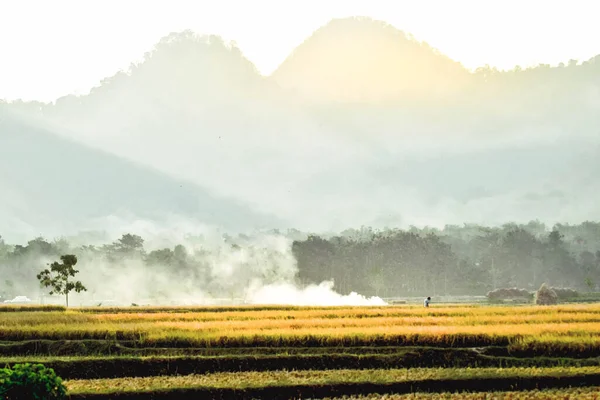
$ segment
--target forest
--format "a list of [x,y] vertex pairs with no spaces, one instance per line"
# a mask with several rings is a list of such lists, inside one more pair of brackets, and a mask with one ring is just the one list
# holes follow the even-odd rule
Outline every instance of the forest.
[[577,225],[558,224],[550,228],[539,222],[533,221],[527,224],[510,223],[494,227],[467,224],[442,228],[378,229],[367,227],[346,230],[337,234],[316,234],[290,230],[283,232],[278,230],[233,236],[222,233],[218,241],[201,236],[186,238],[185,243],[169,247],[148,246],[141,236],[127,233],[112,243],[100,245],[74,245],[82,239],[61,238],[50,241],[38,236],[25,244],[9,244],[0,238],[0,295],[5,299],[24,294],[35,297],[41,293],[35,276],[45,265],[68,253],[78,255],[82,281],[101,297],[122,297],[126,291],[128,300],[147,298],[166,303],[176,297],[244,298],[247,289],[257,282],[265,285],[282,282],[291,282],[300,287],[332,280],[336,292],[343,294],[356,292],[362,295],[389,298],[405,296],[484,295],[493,289],[514,287],[533,291],[543,283],[558,287],[567,287],[583,291],[595,291],[600,283],[600,223],[588,221]]
[[525,224],[506,224],[500,227],[488,227],[476,225],[447,226],[442,230],[412,228],[408,230],[387,229],[378,231],[370,229],[350,230],[340,235],[326,239],[310,235],[307,240],[294,242],[293,251],[298,260],[299,278],[307,280],[335,279],[337,290],[372,294],[384,297],[431,295],[482,295],[493,289],[513,287],[535,290],[544,282],[557,287],[569,287],[585,290],[595,290],[600,271],[600,224],[588,221],[578,225],[557,225],[549,229],[538,221]]

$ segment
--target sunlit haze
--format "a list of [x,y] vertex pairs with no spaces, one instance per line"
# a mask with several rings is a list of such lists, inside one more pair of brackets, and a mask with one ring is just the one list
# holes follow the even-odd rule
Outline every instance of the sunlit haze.
[[72,297],[75,302],[92,305],[111,299],[120,304],[211,304],[380,305],[392,298],[443,294],[480,296],[499,288],[538,289],[542,283],[581,290],[600,289],[600,98],[600,28],[592,1],[549,1],[420,0],[310,1],[260,0],[170,1],[0,0],[0,300],[23,295],[38,299],[46,294],[36,277],[42,268],[67,253],[79,257],[80,278],[90,292]]
[[600,372],[600,33],[596,1],[585,0],[0,0],[0,359],[0,400],[37,393],[39,398],[268,398],[359,399],[592,398],[598,391]]
[[590,1],[483,1],[479,0],[359,1],[340,0],[306,1],[257,0],[253,1],[196,1],[174,0],[170,1],[62,0],[0,0],[0,98],[50,101],[70,93],[86,93],[103,79],[139,60],[162,37],[172,32],[191,29],[199,33],[216,34],[234,41],[263,74],[268,75],[301,43],[315,30],[333,18],[352,16],[366,16],[385,21],[429,44],[470,69],[487,64],[503,69],[512,69],[515,65],[528,66],[540,63],[557,64],[571,59],[586,60],[600,52],[600,25],[596,22],[595,3]]

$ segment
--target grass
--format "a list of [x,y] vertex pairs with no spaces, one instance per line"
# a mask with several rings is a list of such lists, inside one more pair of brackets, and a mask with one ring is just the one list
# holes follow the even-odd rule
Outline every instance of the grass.
[[574,377],[584,379],[591,376],[600,378],[600,367],[566,368],[469,368],[465,369],[443,368],[422,369],[366,370],[296,371],[248,372],[203,374],[167,377],[129,378],[86,380],[70,380],[65,382],[70,394],[89,393],[97,393],[128,392],[151,391],[159,389],[173,389],[200,388],[221,389],[225,388],[236,389],[308,385],[364,384],[365,383],[383,385],[401,382],[409,382],[431,380],[477,380],[505,378],[511,379],[524,378],[530,379],[538,377],[557,377],[561,378]]

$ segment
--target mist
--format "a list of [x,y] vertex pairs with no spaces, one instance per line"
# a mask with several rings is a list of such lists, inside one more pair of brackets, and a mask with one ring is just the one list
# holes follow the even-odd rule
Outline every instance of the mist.
[[[462,223],[497,224],[538,219],[550,224],[600,219],[600,208],[591,199],[599,185],[592,171],[598,168],[600,141],[597,134],[600,97],[595,59],[562,66],[498,71],[487,67],[471,72],[430,47],[379,21],[352,18],[332,21],[301,44],[270,77],[262,77],[236,46],[215,36],[201,36],[189,31],[168,34],[138,63],[105,79],[86,96],[64,96],[52,104],[12,102],[1,108],[21,122],[20,132],[34,124],[57,140],[46,151],[59,154],[65,140],[82,146],[76,161],[89,177],[120,162],[115,182],[86,182],[99,193],[82,203],[103,201],[99,207],[89,204],[72,224],[57,216],[46,224],[34,215],[37,205],[11,213],[12,225],[68,229],[111,214],[128,215],[163,223],[165,214],[237,230],[251,228],[293,228],[311,231],[333,231],[362,225],[403,227]],[[144,181],[153,184],[153,193],[130,191],[141,179],[124,171],[144,169]],[[19,187],[36,172],[32,171],[8,188],[9,199],[38,189]],[[72,181],[72,167],[65,160],[46,160],[62,167],[56,173]],[[82,153],[98,154],[98,150],[115,158],[89,165]],[[230,219],[230,200],[248,209],[245,215]],[[12,154],[24,153],[25,142],[8,151]],[[32,170],[43,156],[31,153]],[[14,165],[8,165],[5,174],[21,173]]]
[[[600,288],[600,222],[585,222],[577,225],[559,224],[550,227],[536,220],[525,224],[508,223],[495,227],[471,224],[447,225],[442,229],[413,227],[407,230],[362,228],[322,234],[294,230],[282,231],[275,230],[230,234],[209,226],[197,225],[191,229],[186,224],[161,226],[148,221],[121,221],[121,227],[103,231],[89,231],[52,240],[37,237],[19,245],[0,239],[0,301],[25,295],[37,302],[47,304],[64,304],[64,297],[47,295],[47,290],[39,287],[36,274],[66,253],[78,256],[77,277],[87,288],[86,292],[70,295],[70,304],[83,306],[280,304],[301,306],[380,305],[432,296],[434,301],[455,296],[482,296],[495,289],[515,287],[534,291],[543,283],[584,292]],[[112,217],[113,225],[119,220]]]
[[[195,305],[248,304],[321,305],[382,305],[387,303],[377,297],[368,298],[354,293],[343,295],[336,292],[332,281],[304,285],[297,280],[298,270],[296,259],[292,253],[292,237],[274,233],[260,232],[231,236],[213,227],[198,225],[192,230],[186,230],[186,224],[160,227],[149,221],[132,221],[131,224],[112,216],[113,224],[120,220],[120,229],[126,228],[128,233],[111,243],[102,242],[119,231],[106,223],[106,231],[92,231],[48,242],[41,238],[30,241],[25,247],[18,245],[9,253],[10,246],[3,241],[5,259],[0,258],[2,270],[2,290],[30,295],[33,301],[47,303],[63,303],[65,299],[58,296],[47,296],[47,290],[38,287],[35,275],[62,254],[69,252],[77,255],[79,272],[76,279],[82,281],[87,291],[69,296],[71,305]],[[296,233],[295,238],[306,236]],[[21,265],[19,273],[13,271]]]
[[[262,76],[234,43],[188,31],[166,34],[142,59],[102,80],[85,95],[67,95],[49,103],[30,101],[0,102],[0,231],[7,243],[25,243],[35,237],[67,238],[71,247],[108,245],[125,233],[140,232],[146,252],[183,245],[188,256],[200,260],[198,266],[173,275],[171,266],[156,264],[151,274],[144,255],[106,263],[105,254],[81,253],[82,276],[91,282],[110,282],[116,293],[93,287],[94,299],[115,297],[126,302],[150,300],[164,291],[163,301],[201,302],[224,298],[250,302],[349,304],[378,304],[376,283],[351,286],[338,273],[303,275],[304,262],[291,253],[295,243],[314,235],[331,238],[343,231],[367,226],[377,230],[443,229],[453,225],[474,224],[500,230],[506,223],[527,224],[534,219],[548,227],[600,220],[598,171],[600,167],[600,92],[598,58],[503,71],[486,66],[472,71],[395,27],[366,18],[347,18],[331,21],[302,42],[270,76]],[[256,232],[304,231],[303,237],[260,234]],[[253,237],[248,243],[223,243],[222,237]],[[365,278],[357,260],[353,279]],[[421,259],[410,268],[423,268]],[[360,250],[352,256],[364,261]],[[317,257],[309,263],[323,262]]]

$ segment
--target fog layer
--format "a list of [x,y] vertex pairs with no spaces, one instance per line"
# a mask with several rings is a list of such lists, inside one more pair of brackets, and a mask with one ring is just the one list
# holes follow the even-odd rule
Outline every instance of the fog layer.
[[[203,37],[188,31],[168,34],[147,53],[143,61],[102,81],[85,96],[64,96],[53,103],[23,102],[0,103],[0,233],[11,243],[23,243],[39,235],[50,238],[109,228],[122,234],[129,231],[114,221],[136,221],[166,230],[183,222],[189,228],[206,225],[219,232],[237,233],[276,228],[294,228],[309,232],[339,231],[364,225],[380,227],[438,226],[469,222],[490,225],[538,220],[550,225],[600,219],[598,171],[600,167],[600,60],[568,61],[561,65],[499,71],[485,66],[472,73],[431,47],[384,23],[361,17],[332,21],[303,42],[270,77],[262,77],[236,46],[214,36]],[[248,248],[232,251],[212,244],[203,262],[220,290],[250,301],[272,301],[286,292],[296,304],[318,300],[331,305],[339,301],[324,279],[298,293],[293,289],[294,259],[275,239],[261,238],[258,245],[273,250],[270,263]],[[127,260],[127,275],[121,276],[99,264],[93,270],[106,275],[87,276],[138,298],[163,285],[194,299],[203,299],[207,284],[187,277],[174,282],[158,273],[146,275],[134,260]],[[277,268],[276,280],[264,275],[269,268]],[[343,302],[363,302],[368,300],[352,295]]]
[[[157,221],[165,213],[235,228],[285,226],[310,230],[343,229],[350,226],[418,225],[469,222],[498,224],[508,220],[525,222],[535,218],[548,222],[576,222],[600,217],[595,197],[599,162],[600,71],[596,58],[582,63],[572,61],[558,67],[542,66],[503,72],[484,67],[473,73],[424,44],[383,23],[361,18],[332,21],[301,44],[271,77],[262,77],[234,45],[227,44],[217,37],[201,37],[189,32],[173,33],[161,40],[142,62],[103,80],[88,96],[66,96],[51,104],[16,102],[2,106],[4,115],[20,116],[20,125],[2,120],[3,137],[19,137],[22,142],[3,147],[6,153],[25,155],[17,161],[3,160],[2,184],[6,189],[1,208],[15,227],[25,224],[39,230],[37,219],[29,223],[41,205],[20,202],[48,188],[35,186],[50,176],[60,180],[51,186],[61,193],[48,193],[44,201],[53,201],[64,207],[76,197],[83,217],[127,214]],[[80,186],[73,169],[90,178],[84,187],[103,205],[99,208],[82,193],[66,196]],[[67,140],[107,152],[110,158],[70,143],[70,152],[64,154]],[[68,227],[66,218],[52,218],[50,225]],[[248,207],[244,212],[222,197]],[[101,170],[110,181],[102,181]]]

